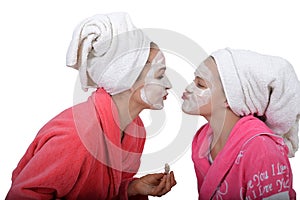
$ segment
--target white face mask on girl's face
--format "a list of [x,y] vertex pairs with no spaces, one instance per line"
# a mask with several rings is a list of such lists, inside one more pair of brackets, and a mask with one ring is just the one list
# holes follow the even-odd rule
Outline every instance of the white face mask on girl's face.
[[192,114],[199,114],[199,108],[209,103],[209,102],[211,98],[211,90],[208,88],[204,89],[204,90],[197,87],[193,81],[191,84],[187,86],[186,91],[189,93],[185,96],[187,96],[187,99],[185,99],[182,105],[182,109],[185,113]]
[[165,59],[161,51],[158,51],[158,52],[152,61],[150,69],[147,74],[145,78],[145,82],[144,86],[141,90],[141,97],[143,101],[153,107],[153,109],[162,109],[164,105],[163,104],[164,97],[168,94],[166,90],[171,88],[172,86],[169,80],[165,74],[165,70],[166,68],[165,63]]

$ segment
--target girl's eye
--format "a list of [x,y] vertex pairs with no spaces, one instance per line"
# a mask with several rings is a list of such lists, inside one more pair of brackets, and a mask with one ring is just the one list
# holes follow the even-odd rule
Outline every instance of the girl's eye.
[[201,83],[197,83],[197,87],[201,88],[205,88],[206,86]]

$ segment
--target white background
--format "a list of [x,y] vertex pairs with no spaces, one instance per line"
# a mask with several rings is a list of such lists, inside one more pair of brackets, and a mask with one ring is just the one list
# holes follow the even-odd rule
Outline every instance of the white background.
[[[297,0],[281,1],[270,1],[254,0],[244,1],[236,0],[182,1],[178,4],[174,1],[144,1],[132,0],[126,1],[118,0],[100,1],[84,0],[80,1],[70,0],[35,1],[31,0],[12,0],[0,2],[0,56],[1,60],[0,85],[1,89],[0,108],[0,138],[0,199],[4,199],[10,185],[10,179],[12,171],[40,128],[50,119],[63,110],[73,105],[73,93],[77,74],[75,70],[65,67],[65,56],[74,28],[80,20],[95,14],[122,11],[128,12],[136,26],[140,28],[162,28],[178,32],[195,41],[208,53],[221,48],[227,47],[249,49],[263,53],[282,56],[292,63],[299,77],[300,75],[300,59],[299,55],[300,39],[299,18],[300,20],[299,4]],[[197,199],[197,187],[189,149],[170,165],[175,174],[178,183],[169,194],[165,195],[162,199]],[[299,168],[300,164],[299,153],[297,153],[295,158],[290,159],[294,175],[294,189],[300,194],[300,175]],[[168,137],[164,137],[161,141],[151,143],[152,137],[146,144],[145,151],[158,149],[168,144]],[[170,123],[175,124],[179,120],[175,117],[180,114],[173,113],[174,119],[168,116],[166,124]],[[166,103],[166,108],[179,100],[171,96]],[[168,130],[167,126],[160,134],[177,134]],[[171,67],[179,68],[170,58]]]

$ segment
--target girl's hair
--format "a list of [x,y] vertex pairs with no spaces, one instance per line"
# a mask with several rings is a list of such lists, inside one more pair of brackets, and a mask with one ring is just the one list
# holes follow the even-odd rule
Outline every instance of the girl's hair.
[[258,116],[257,113],[256,114],[255,112],[253,116],[259,119],[264,122],[266,122],[266,116],[265,115],[261,116]]

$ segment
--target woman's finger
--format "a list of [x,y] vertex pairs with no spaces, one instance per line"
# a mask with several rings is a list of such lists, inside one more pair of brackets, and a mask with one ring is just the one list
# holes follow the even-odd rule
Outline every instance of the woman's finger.
[[174,172],[172,170],[170,173],[171,179],[171,183],[172,187],[176,185],[177,183],[174,176]]
[[174,185],[176,185],[175,176],[174,178],[174,174],[172,171],[171,173],[167,175],[166,183],[165,188],[161,191],[162,192],[158,195],[161,196],[167,193],[171,190]]
[[161,181],[158,186],[156,186],[153,190],[153,195],[157,196],[161,196],[162,193],[165,188],[166,183],[167,179],[167,177],[165,174],[162,179],[161,180]]
[[172,186],[171,183],[171,176],[172,175],[168,174],[167,175],[166,185],[164,191],[166,193],[170,191]]

